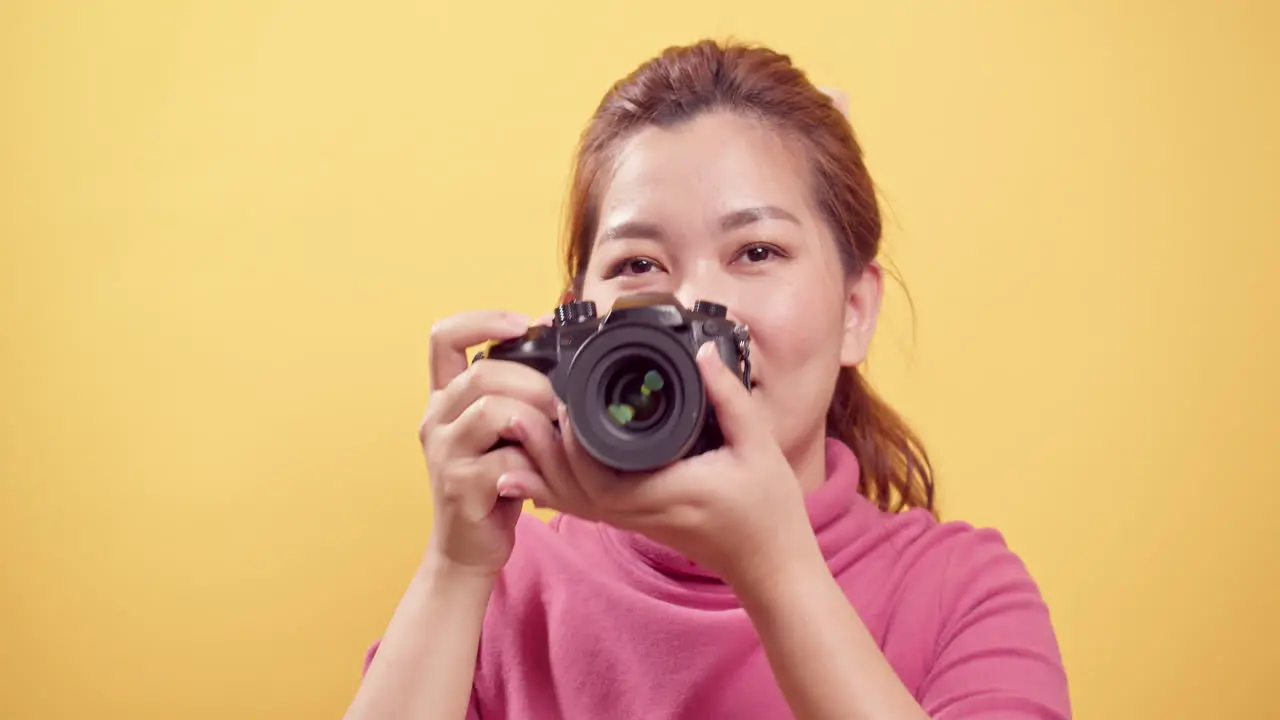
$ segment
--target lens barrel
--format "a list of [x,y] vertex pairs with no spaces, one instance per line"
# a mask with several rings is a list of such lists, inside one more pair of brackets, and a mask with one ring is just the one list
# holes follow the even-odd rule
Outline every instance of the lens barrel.
[[691,349],[656,325],[623,323],[606,327],[588,339],[575,354],[567,379],[567,409],[576,437],[586,451],[603,464],[623,472],[643,472],[658,469],[683,457],[694,445],[702,431],[707,411],[705,389]]

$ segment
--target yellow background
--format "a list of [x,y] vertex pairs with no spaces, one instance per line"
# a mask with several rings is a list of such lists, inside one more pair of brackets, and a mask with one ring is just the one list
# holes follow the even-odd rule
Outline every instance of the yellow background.
[[888,248],[917,304],[914,324],[900,290],[892,288],[872,367],[874,379],[922,430],[938,464],[944,515],[1001,528],[1044,587],[1065,653],[1079,718],[1273,718],[1280,592],[1275,546],[1280,306],[1280,99],[1280,14],[1270,2],[885,2],[796,0],[510,3],[245,1],[72,3],[28,0],[0,5],[0,350],[0,477],[3,481],[0,708],[2,718],[337,718],[356,687],[363,648],[381,631],[421,551],[432,516],[414,430],[425,400],[427,330],[438,316],[479,305],[548,312],[558,292],[557,233],[574,138],[607,85],[663,46],[713,35],[764,41],[792,54],[820,83],[843,87],[889,213]]

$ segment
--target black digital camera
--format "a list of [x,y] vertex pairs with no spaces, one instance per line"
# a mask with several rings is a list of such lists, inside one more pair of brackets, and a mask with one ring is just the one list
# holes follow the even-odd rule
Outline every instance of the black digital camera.
[[726,307],[700,299],[688,310],[672,294],[644,293],[619,298],[607,314],[599,317],[593,301],[573,301],[558,307],[551,327],[533,326],[524,336],[494,344],[475,357],[519,362],[548,375],[554,390],[564,403],[576,437],[586,451],[604,465],[621,472],[646,472],[722,446],[723,438],[694,357],[703,343],[712,341],[720,357],[750,390],[750,340],[746,326],[728,322]]

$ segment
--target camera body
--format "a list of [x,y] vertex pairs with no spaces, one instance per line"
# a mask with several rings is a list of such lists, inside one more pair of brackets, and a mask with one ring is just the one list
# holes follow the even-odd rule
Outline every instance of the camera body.
[[551,327],[533,326],[523,336],[494,344],[475,358],[507,360],[527,365],[548,376],[554,390],[564,403],[577,440],[598,462],[620,472],[647,472],[723,445],[723,437],[694,358],[698,348],[711,341],[721,359],[750,390],[750,340],[746,326],[729,322],[725,306],[701,299],[687,309],[670,293],[641,293],[622,297],[601,317],[591,301],[573,301],[558,307]]

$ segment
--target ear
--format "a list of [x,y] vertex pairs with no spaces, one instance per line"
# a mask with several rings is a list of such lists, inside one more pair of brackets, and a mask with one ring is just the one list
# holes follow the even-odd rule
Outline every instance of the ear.
[[829,86],[820,86],[819,90],[830,97],[833,103],[840,112],[847,117],[849,116],[850,103],[847,94],[838,88]]
[[866,359],[870,343],[876,328],[881,305],[883,286],[883,271],[880,265],[873,261],[864,268],[860,275],[849,278],[846,287],[846,297],[845,320],[841,353],[841,365],[848,367],[859,365]]

